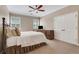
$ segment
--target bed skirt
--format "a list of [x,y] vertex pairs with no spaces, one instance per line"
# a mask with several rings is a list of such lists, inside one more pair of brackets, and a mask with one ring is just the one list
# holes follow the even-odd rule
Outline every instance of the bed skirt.
[[46,45],[46,43],[44,42],[39,43],[34,45],[23,47],[20,46],[22,45],[16,46],[17,45],[9,47],[4,50],[6,50],[6,54],[25,54],[36,49]]

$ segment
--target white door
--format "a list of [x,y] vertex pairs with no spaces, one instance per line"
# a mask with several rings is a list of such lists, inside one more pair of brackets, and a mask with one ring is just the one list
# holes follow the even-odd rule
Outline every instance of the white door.
[[77,44],[78,43],[77,30],[78,30],[77,25],[78,24],[77,21],[77,13],[68,13],[70,14],[66,14],[59,16],[55,17],[54,19],[54,23],[55,37],[56,39],[60,40],[74,44]]

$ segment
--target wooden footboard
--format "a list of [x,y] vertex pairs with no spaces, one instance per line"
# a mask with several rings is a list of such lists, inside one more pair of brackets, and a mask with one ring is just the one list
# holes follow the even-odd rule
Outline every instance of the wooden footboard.
[[25,47],[22,47],[21,50],[21,54],[27,53],[36,49],[46,45],[46,43],[44,42],[37,44]]
[[20,46],[22,45],[18,46],[13,46],[6,48],[6,54],[24,54],[34,50],[41,47],[46,45],[46,43],[44,42],[41,43],[29,46],[23,47]]
[[6,49],[6,54],[15,54],[16,52],[16,50],[17,46],[12,46],[7,48]]

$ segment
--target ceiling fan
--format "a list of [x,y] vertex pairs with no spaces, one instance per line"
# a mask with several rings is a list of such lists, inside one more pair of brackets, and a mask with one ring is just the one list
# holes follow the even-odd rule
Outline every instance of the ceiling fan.
[[37,14],[38,12],[39,11],[44,12],[46,10],[40,9],[44,6],[42,5],[37,5],[33,6],[29,6],[29,8],[34,9],[29,12],[36,11]]

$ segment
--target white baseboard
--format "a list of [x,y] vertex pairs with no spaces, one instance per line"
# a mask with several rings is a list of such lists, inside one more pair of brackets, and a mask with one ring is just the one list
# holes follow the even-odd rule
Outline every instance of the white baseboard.
[[56,40],[64,42],[70,44],[77,46],[79,46],[79,44],[71,43],[63,40],[55,39]]

